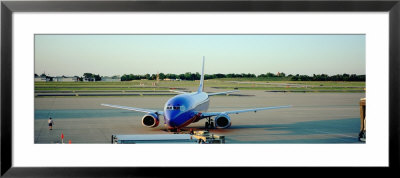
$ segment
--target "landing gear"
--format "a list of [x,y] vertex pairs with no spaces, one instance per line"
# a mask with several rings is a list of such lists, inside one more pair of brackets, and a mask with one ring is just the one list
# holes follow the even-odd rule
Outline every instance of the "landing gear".
[[177,128],[166,128],[164,131],[175,134],[179,134],[182,130]]
[[205,123],[205,128],[206,130],[215,128],[215,124],[213,120],[212,121],[211,117],[208,117],[206,122]]

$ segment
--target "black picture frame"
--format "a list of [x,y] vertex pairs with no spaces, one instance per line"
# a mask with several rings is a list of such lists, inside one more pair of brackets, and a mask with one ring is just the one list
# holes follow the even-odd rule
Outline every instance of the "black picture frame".
[[[12,162],[12,65],[12,24],[13,12],[116,12],[139,11],[182,12],[188,11],[209,12],[223,11],[230,12],[240,11],[259,12],[265,11],[314,12],[320,11],[337,12],[389,12],[389,117],[389,168],[378,168],[379,170],[388,171],[399,169],[399,120],[400,116],[399,112],[400,108],[399,104],[400,96],[399,84],[400,78],[400,50],[399,46],[400,40],[400,0],[366,0],[362,1],[350,0],[337,1],[323,0],[305,0],[299,1],[283,0],[279,1],[273,0],[247,1],[191,1],[187,0],[177,1],[138,1],[1,1],[1,111],[1,176],[10,177],[125,177],[166,176],[170,173],[175,174],[182,171],[175,168],[141,168],[119,167],[91,167],[39,168],[23,168],[13,167]],[[225,167],[211,169],[213,175],[231,172],[236,173],[241,173],[243,169],[229,169]],[[192,168],[186,168],[184,174],[207,175],[204,169]],[[253,175],[264,172],[265,168],[251,170]],[[375,169],[356,169],[358,175]],[[275,173],[282,173],[286,174],[291,171],[285,171],[279,168]],[[328,175],[342,173],[332,171]],[[351,172],[351,168],[345,170]],[[305,172],[311,171],[307,168]],[[192,161],[196,161],[193,157]]]

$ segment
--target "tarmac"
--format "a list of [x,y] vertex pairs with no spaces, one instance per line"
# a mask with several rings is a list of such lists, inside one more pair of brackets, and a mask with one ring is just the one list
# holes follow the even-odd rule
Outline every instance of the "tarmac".
[[[225,136],[225,144],[264,144],[287,143],[339,143],[337,144],[348,143],[354,144],[363,143],[358,140],[358,135],[360,131],[360,108],[359,103],[360,99],[365,97],[365,93],[303,93],[281,92],[269,92],[252,90],[238,92],[244,96],[210,96],[210,112],[236,110],[240,109],[287,105],[293,105],[289,108],[236,114],[231,115],[232,127],[225,129],[210,129],[211,133]],[[68,142],[82,144],[111,144],[111,135],[146,134],[172,134],[165,130],[162,117],[160,119],[160,125],[155,128],[149,128],[142,126],[141,121],[144,113],[123,110],[106,107],[99,105],[103,103],[162,110],[164,104],[171,96],[162,96],[111,96],[47,97],[35,97],[34,142],[40,144]],[[204,130],[205,119],[190,125],[185,129]],[[48,129],[47,121],[48,117],[53,117],[55,124],[52,131]],[[207,89],[217,93],[221,90]],[[61,140],[61,132],[65,137]]]

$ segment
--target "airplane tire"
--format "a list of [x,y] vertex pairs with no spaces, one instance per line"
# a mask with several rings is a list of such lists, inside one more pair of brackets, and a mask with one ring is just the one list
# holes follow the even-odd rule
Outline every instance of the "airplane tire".
[[215,127],[214,122],[210,122],[210,128],[214,129],[213,128]]
[[209,122],[205,122],[205,129],[208,129],[209,127]]

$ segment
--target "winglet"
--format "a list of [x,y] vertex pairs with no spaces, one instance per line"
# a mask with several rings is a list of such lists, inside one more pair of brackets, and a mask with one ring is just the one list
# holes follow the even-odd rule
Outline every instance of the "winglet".
[[198,93],[202,92],[204,89],[204,66],[205,58],[203,55],[203,61],[202,70],[200,82],[200,85],[198,89]]

